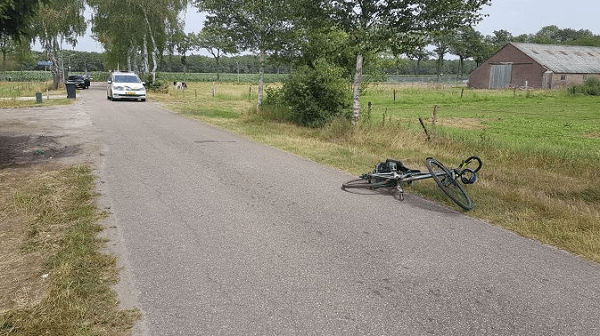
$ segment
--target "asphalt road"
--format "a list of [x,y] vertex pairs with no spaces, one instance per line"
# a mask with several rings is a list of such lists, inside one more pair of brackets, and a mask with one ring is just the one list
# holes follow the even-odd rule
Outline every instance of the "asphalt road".
[[102,201],[111,212],[108,233],[112,238],[111,246],[119,255],[124,269],[120,292],[122,300],[141,309],[145,317],[136,330],[141,335],[600,335],[600,266],[466,216],[455,210],[409,195],[404,203],[387,194],[362,195],[345,192],[339,186],[353,176],[282,151],[170,113],[154,102],[109,102],[101,85],[81,93],[103,152],[97,170]]

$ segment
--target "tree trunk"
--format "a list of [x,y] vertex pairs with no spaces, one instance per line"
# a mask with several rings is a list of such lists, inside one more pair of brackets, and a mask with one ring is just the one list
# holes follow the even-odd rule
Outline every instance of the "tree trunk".
[[264,76],[264,59],[265,51],[261,49],[260,54],[260,61],[259,78],[258,93],[257,108],[259,112],[261,110],[263,94]]
[[132,48],[129,48],[127,56],[127,63],[128,71],[132,71],[131,54],[132,56]]
[[152,56],[153,62],[152,77],[153,83],[156,79],[157,61],[157,57],[158,51],[156,46],[156,42],[153,35],[152,28],[149,21],[147,14],[144,12],[147,25],[148,25],[149,34],[151,39],[152,45]]
[[360,88],[362,68],[363,58],[362,54],[357,54],[356,68],[355,77],[353,91],[353,100],[354,98],[353,107],[353,123],[356,124],[361,121],[360,102]]
[[148,36],[144,35],[143,42],[143,72],[145,73],[149,72],[148,54],[147,43],[147,37]]
[[158,53],[155,44],[154,38],[152,36],[152,39],[154,47],[152,52],[153,64],[152,74],[153,82],[156,81],[157,60],[157,55]]
[[220,55],[217,57],[215,57],[216,64],[217,70],[216,68],[217,72],[217,83],[220,79],[220,64],[219,59],[220,61]]
[[56,56],[56,50],[54,44],[52,40],[48,40],[46,43],[46,49],[48,58],[52,63],[51,68],[50,66],[53,77],[53,88],[57,90],[61,81],[61,74],[60,67],[58,63],[58,60]]

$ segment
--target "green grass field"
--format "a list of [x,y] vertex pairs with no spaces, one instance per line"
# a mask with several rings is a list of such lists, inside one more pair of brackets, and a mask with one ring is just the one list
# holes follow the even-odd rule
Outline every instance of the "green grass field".
[[[409,167],[425,170],[424,159],[430,155],[451,166],[471,155],[478,155],[485,161],[477,184],[466,187],[477,206],[468,215],[477,217],[520,234],[600,262],[600,101],[600,97],[571,97],[564,91],[524,91],[516,90],[486,91],[436,85],[371,85],[364,93],[361,100],[364,122],[357,128],[344,121],[336,121],[321,129],[302,128],[288,123],[270,120],[255,112],[256,95],[249,95],[249,85],[219,84],[216,95],[212,96],[212,86],[207,83],[192,83],[186,92],[172,90],[167,94],[150,95],[151,99],[160,101],[173,110],[244,135],[356,175],[373,169],[377,162],[390,158],[402,159]],[[409,192],[454,206],[432,182],[424,181],[409,186]],[[418,118],[422,118],[431,138],[427,140]],[[437,109],[434,121],[434,105]]]
[[364,100],[372,101],[372,120],[380,120],[387,110],[388,117],[413,124],[420,117],[432,124],[434,106],[437,106],[437,119],[435,131],[448,137],[476,144],[480,142],[497,147],[530,151],[575,159],[582,157],[589,159],[600,159],[600,109],[598,97],[570,97],[563,91],[484,91],[459,88],[427,89],[407,89],[397,90],[396,101],[393,100],[393,88],[389,87],[370,89]]

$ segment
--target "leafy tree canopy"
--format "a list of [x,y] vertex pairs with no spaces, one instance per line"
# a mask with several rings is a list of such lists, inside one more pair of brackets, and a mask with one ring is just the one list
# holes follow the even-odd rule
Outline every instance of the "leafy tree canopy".
[[[0,0],[0,36],[7,36],[15,39],[19,39],[22,36],[27,34],[30,22],[35,15],[39,6],[40,2],[39,0]],[[47,2],[46,0],[42,2]]]

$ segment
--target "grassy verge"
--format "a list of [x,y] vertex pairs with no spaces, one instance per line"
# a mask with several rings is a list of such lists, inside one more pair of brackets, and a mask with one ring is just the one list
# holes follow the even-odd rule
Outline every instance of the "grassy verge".
[[[568,97],[565,92],[533,91],[474,91],[437,86],[421,87],[404,87],[384,85],[372,86],[363,97],[362,104],[366,121],[356,128],[343,121],[334,122],[321,129],[302,128],[288,123],[273,121],[251,112],[256,99],[250,95],[248,85],[219,84],[216,95],[212,95],[212,85],[192,82],[187,92],[175,91],[153,97],[175,111],[331,166],[356,174],[372,170],[376,163],[389,157],[402,159],[409,167],[425,170],[424,159],[431,156],[450,166],[473,154],[479,155],[485,161],[478,183],[467,188],[477,206],[468,214],[534,239],[569,251],[600,263],[600,150],[600,112],[597,107],[600,100],[596,97]],[[432,183],[424,181],[410,185],[410,192],[454,206]],[[427,140],[418,120],[419,116],[425,120],[431,140]],[[366,110],[371,101],[371,111]],[[433,113],[437,104],[435,119]]]
[[0,171],[0,203],[2,220],[0,254],[0,335],[127,335],[140,314],[136,310],[119,310],[116,294],[110,287],[117,281],[116,259],[100,252],[105,242],[96,236],[102,229],[98,223],[102,216],[94,204],[93,177],[89,167],[81,165],[64,168],[46,167],[40,170],[21,168]]
[[[70,104],[75,100],[66,98],[66,92],[64,88],[56,90],[52,90],[52,82],[32,81],[30,82],[0,82],[0,108],[8,108],[31,107],[41,106],[64,105]],[[26,100],[20,99],[23,97],[35,97],[37,92],[42,92],[42,104],[37,103],[35,99]],[[64,95],[65,99],[46,99],[46,94],[53,95]]]

